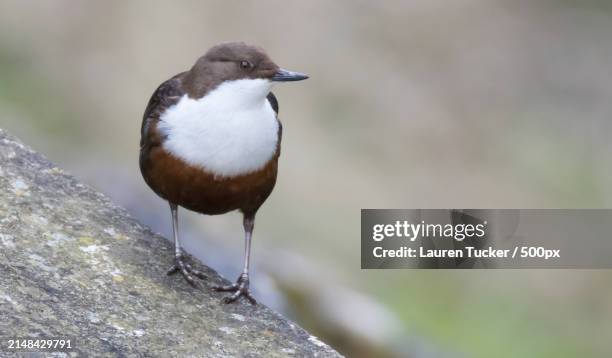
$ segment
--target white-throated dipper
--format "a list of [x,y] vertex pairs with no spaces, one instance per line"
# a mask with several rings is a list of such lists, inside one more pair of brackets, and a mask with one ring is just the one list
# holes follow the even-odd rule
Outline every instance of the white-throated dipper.
[[145,110],[141,130],[140,153],[140,169],[145,181],[156,194],[169,202],[171,211],[175,249],[175,261],[168,274],[181,273],[189,284],[196,286],[193,276],[204,279],[206,275],[194,269],[185,261],[179,241],[178,226],[178,206],[203,214],[215,215],[237,210],[242,211],[245,234],[245,254],[243,271],[233,286],[215,287],[215,290],[234,292],[223,301],[230,304],[243,296],[251,303],[256,303],[249,291],[249,265],[251,238],[256,213],[272,191],[276,181],[278,160],[280,153],[282,126],[278,119],[278,101],[270,90],[274,82],[307,80],[307,75],[282,69],[274,63],[262,49],[238,41],[214,46],[188,71],[178,74],[161,84],[153,94]]

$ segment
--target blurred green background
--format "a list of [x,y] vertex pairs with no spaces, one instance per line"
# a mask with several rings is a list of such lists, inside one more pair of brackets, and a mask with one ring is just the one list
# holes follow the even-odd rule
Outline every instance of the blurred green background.
[[[0,125],[113,199],[155,230],[169,237],[171,230],[168,206],[148,189],[141,178],[137,165],[140,119],[152,91],[165,79],[186,69],[211,46],[223,41],[241,40],[264,47],[280,66],[310,74],[310,81],[276,87],[284,129],[278,186],[257,217],[253,254],[255,293],[263,302],[283,312],[346,355],[360,357],[612,357],[612,276],[609,271],[534,270],[446,271],[410,270],[360,271],[360,208],[603,208],[612,206],[612,102],[612,3],[605,1],[514,1],[476,0],[440,1],[165,1],[0,1]],[[188,250],[232,280],[240,272],[242,256],[242,227],[239,214],[207,217],[181,211],[181,225]]]

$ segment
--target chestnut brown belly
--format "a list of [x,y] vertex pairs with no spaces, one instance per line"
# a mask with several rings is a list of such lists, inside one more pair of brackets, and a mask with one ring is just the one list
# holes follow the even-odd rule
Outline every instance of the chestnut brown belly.
[[141,161],[141,168],[143,176],[148,185],[160,196],[170,202],[200,213],[212,215],[225,213],[234,210],[240,210],[246,213],[254,214],[267,198],[271,192],[276,182],[278,154],[274,156],[263,168],[254,172],[234,177],[217,177],[212,173],[190,165],[170,154],[161,147],[157,147],[148,152],[147,158]]

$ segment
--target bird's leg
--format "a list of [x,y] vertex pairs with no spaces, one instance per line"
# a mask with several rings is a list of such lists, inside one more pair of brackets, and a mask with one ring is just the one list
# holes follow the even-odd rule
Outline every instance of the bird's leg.
[[230,286],[220,286],[214,287],[214,290],[219,291],[234,292],[229,296],[225,297],[223,300],[224,303],[232,303],[239,299],[241,296],[246,298],[251,304],[256,304],[256,300],[252,296],[249,290],[249,272],[250,252],[252,232],[254,227],[254,215],[249,215],[245,214],[243,222],[245,233],[245,253],[243,270],[236,283]]
[[191,286],[196,287],[196,283],[193,277],[194,276],[201,279],[205,279],[206,275],[200,271],[193,268],[189,263],[185,262],[181,247],[179,242],[178,225],[178,208],[176,204],[170,203],[170,207],[172,216],[172,221],[175,251],[175,257],[173,266],[168,270],[167,274],[170,275],[174,274],[180,271],[185,279]]

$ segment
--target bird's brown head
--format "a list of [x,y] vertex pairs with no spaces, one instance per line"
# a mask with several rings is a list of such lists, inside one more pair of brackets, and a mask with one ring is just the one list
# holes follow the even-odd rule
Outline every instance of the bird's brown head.
[[309,77],[301,73],[284,70],[272,61],[263,49],[240,42],[230,42],[217,45],[209,49],[206,54],[198,59],[187,75],[185,85],[190,97],[197,99],[224,82],[246,79],[260,79],[275,82],[297,81],[306,79]]

